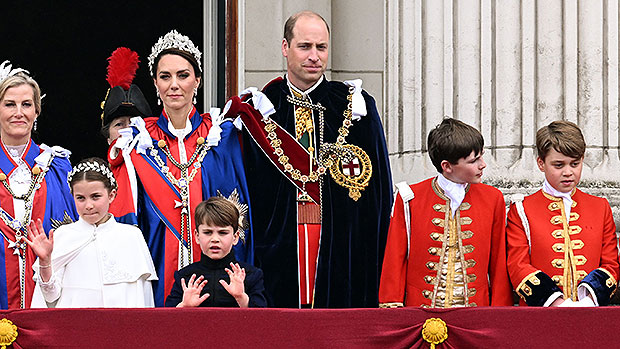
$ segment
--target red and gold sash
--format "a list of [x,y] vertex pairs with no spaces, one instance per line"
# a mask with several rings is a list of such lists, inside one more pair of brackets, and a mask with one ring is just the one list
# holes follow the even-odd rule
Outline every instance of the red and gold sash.
[[303,192],[306,192],[315,203],[320,203],[320,192],[317,178],[325,172],[321,173],[319,167],[315,161],[310,169],[310,153],[289,133],[279,125],[271,120],[263,117],[260,112],[247,103],[242,103],[239,97],[233,97],[229,113],[238,113],[249,134],[273,164],[286,177]]

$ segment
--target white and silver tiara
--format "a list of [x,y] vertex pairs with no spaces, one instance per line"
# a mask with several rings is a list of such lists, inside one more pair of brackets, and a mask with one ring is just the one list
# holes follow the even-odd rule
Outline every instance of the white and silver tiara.
[[162,37],[160,37],[153,47],[148,59],[149,72],[153,72],[153,65],[156,59],[161,52],[167,49],[173,48],[188,52],[194,57],[198,65],[199,70],[202,72],[201,63],[201,58],[202,54],[200,51],[187,36],[181,34],[175,30],[172,30]]
[[29,74],[30,73],[26,70],[21,68],[18,68],[12,69],[12,66],[8,60],[6,60],[1,64],[0,65],[0,82],[4,81],[5,79],[18,73],[23,72],[27,74]]
[[112,173],[106,165],[99,163],[95,161],[89,161],[80,163],[73,168],[67,175],[67,181],[69,184],[72,180],[73,176],[77,173],[85,172],[90,171],[94,171],[100,173],[109,179],[110,183],[114,189],[117,187],[116,181]]

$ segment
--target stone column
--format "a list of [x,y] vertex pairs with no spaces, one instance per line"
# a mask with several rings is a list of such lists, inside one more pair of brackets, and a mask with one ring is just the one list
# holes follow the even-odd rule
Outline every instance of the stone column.
[[543,177],[535,164],[535,133],[538,128],[555,120],[565,119],[576,122],[582,129],[588,145],[580,188],[588,192],[608,198],[617,217],[620,204],[620,172],[618,135],[618,1],[506,0],[388,0],[386,11],[386,67],[385,122],[395,182],[403,180],[414,182],[435,175],[436,171],[427,156],[426,134],[446,116],[456,117],[480,129],[485,139],[485,182],[498,187],[508,196],[513,193],[531,193],[540,187]]

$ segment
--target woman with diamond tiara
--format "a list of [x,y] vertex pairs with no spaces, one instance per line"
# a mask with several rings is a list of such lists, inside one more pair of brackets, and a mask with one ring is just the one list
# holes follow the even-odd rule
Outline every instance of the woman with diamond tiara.
[[[201,251],[193,235],[193,213],[200,202],[211,196],[221,195],[243,204],[248,201],[246,183],[237,131],[231,120],[225,120],[213,108],[211,114],[200,114],[195,106],[198,89],[202,85],[201,53],[188,37],[173,30],[157,40],[148,59],[149,69],[157,91],[158,103],[164,105],[159,117],[145,118],[131,118],[131,133],[126,132],[112,145],[108,154],[112,169],[118,178],[129,178],[126,182],[119,183],[118,199],[111,205],[111,212],[125,223],[137,223],[142,230],[151,252],[160,280],[153,283],[156,306],[163,306],[165,297],[170,293],[174,279],[174,272],[200,259]],[[237,245],[234,249],[237,260],[252,263],[253,255],[251,234],[245,229],[245,242]],[[113,156],[118,148],[122,149],[121,155]],[[122,205],[129,202],[134,205]]]
[[68,175],[68,180],[79,216],[78,222],[64,225],[46,235],[40,219],[35,223],[31,221],[27,229],[29,238],[24,240],[39,258],[32,267],[35,272],[36,286],[31,307],[67,308],[86,307],[154,307],[151,282],[157,278],[152,259],[140,230],[134,226],[117,222],[108,211],[110,204],[116,198],[116,181],[105,162],[98,158],[89,158],[78,163]]
[[76,219],[77,215],[66,179],[71,167],[69,160],[70,152],[57,146],[49,147],[43,144],[37,145],[31,138],[32,130],[36,131],[36,121],[41,113],[41,91],[36,81],[23,69],[13,69],[9,62],[5,61],[0,66],[0,232],[4,242],[0,250],[0,309],[15,309],[29,307],[34,289],[33,275],[30,267],[36,258],[33,252],[22,239],[26,236],[26,225],[32,220],[42,219],[46,231],[51,229],[53,225],[62,221]]

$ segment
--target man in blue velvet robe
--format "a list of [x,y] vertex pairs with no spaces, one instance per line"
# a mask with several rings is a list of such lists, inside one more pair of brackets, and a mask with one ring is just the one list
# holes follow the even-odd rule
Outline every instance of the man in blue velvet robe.
[[319,14],[305,11],[291,16],[286,23],[282,51],[287,60],[287,74],[270,82],[261,92],[254,90],[245,96],[253,104],[243,103],[230,107],[240,114],[246,130],[243,141],[245,166],[251,203],[255,250],[255,265],[263,270],[269,305],[279,307],[376,307],[378,303],[378,285],[392,202],[392,184],[388,155],[381,121],[373,98],[361,89],[361,81],[343,83],[327,80],[324,76],[329,50],[329,27]]

